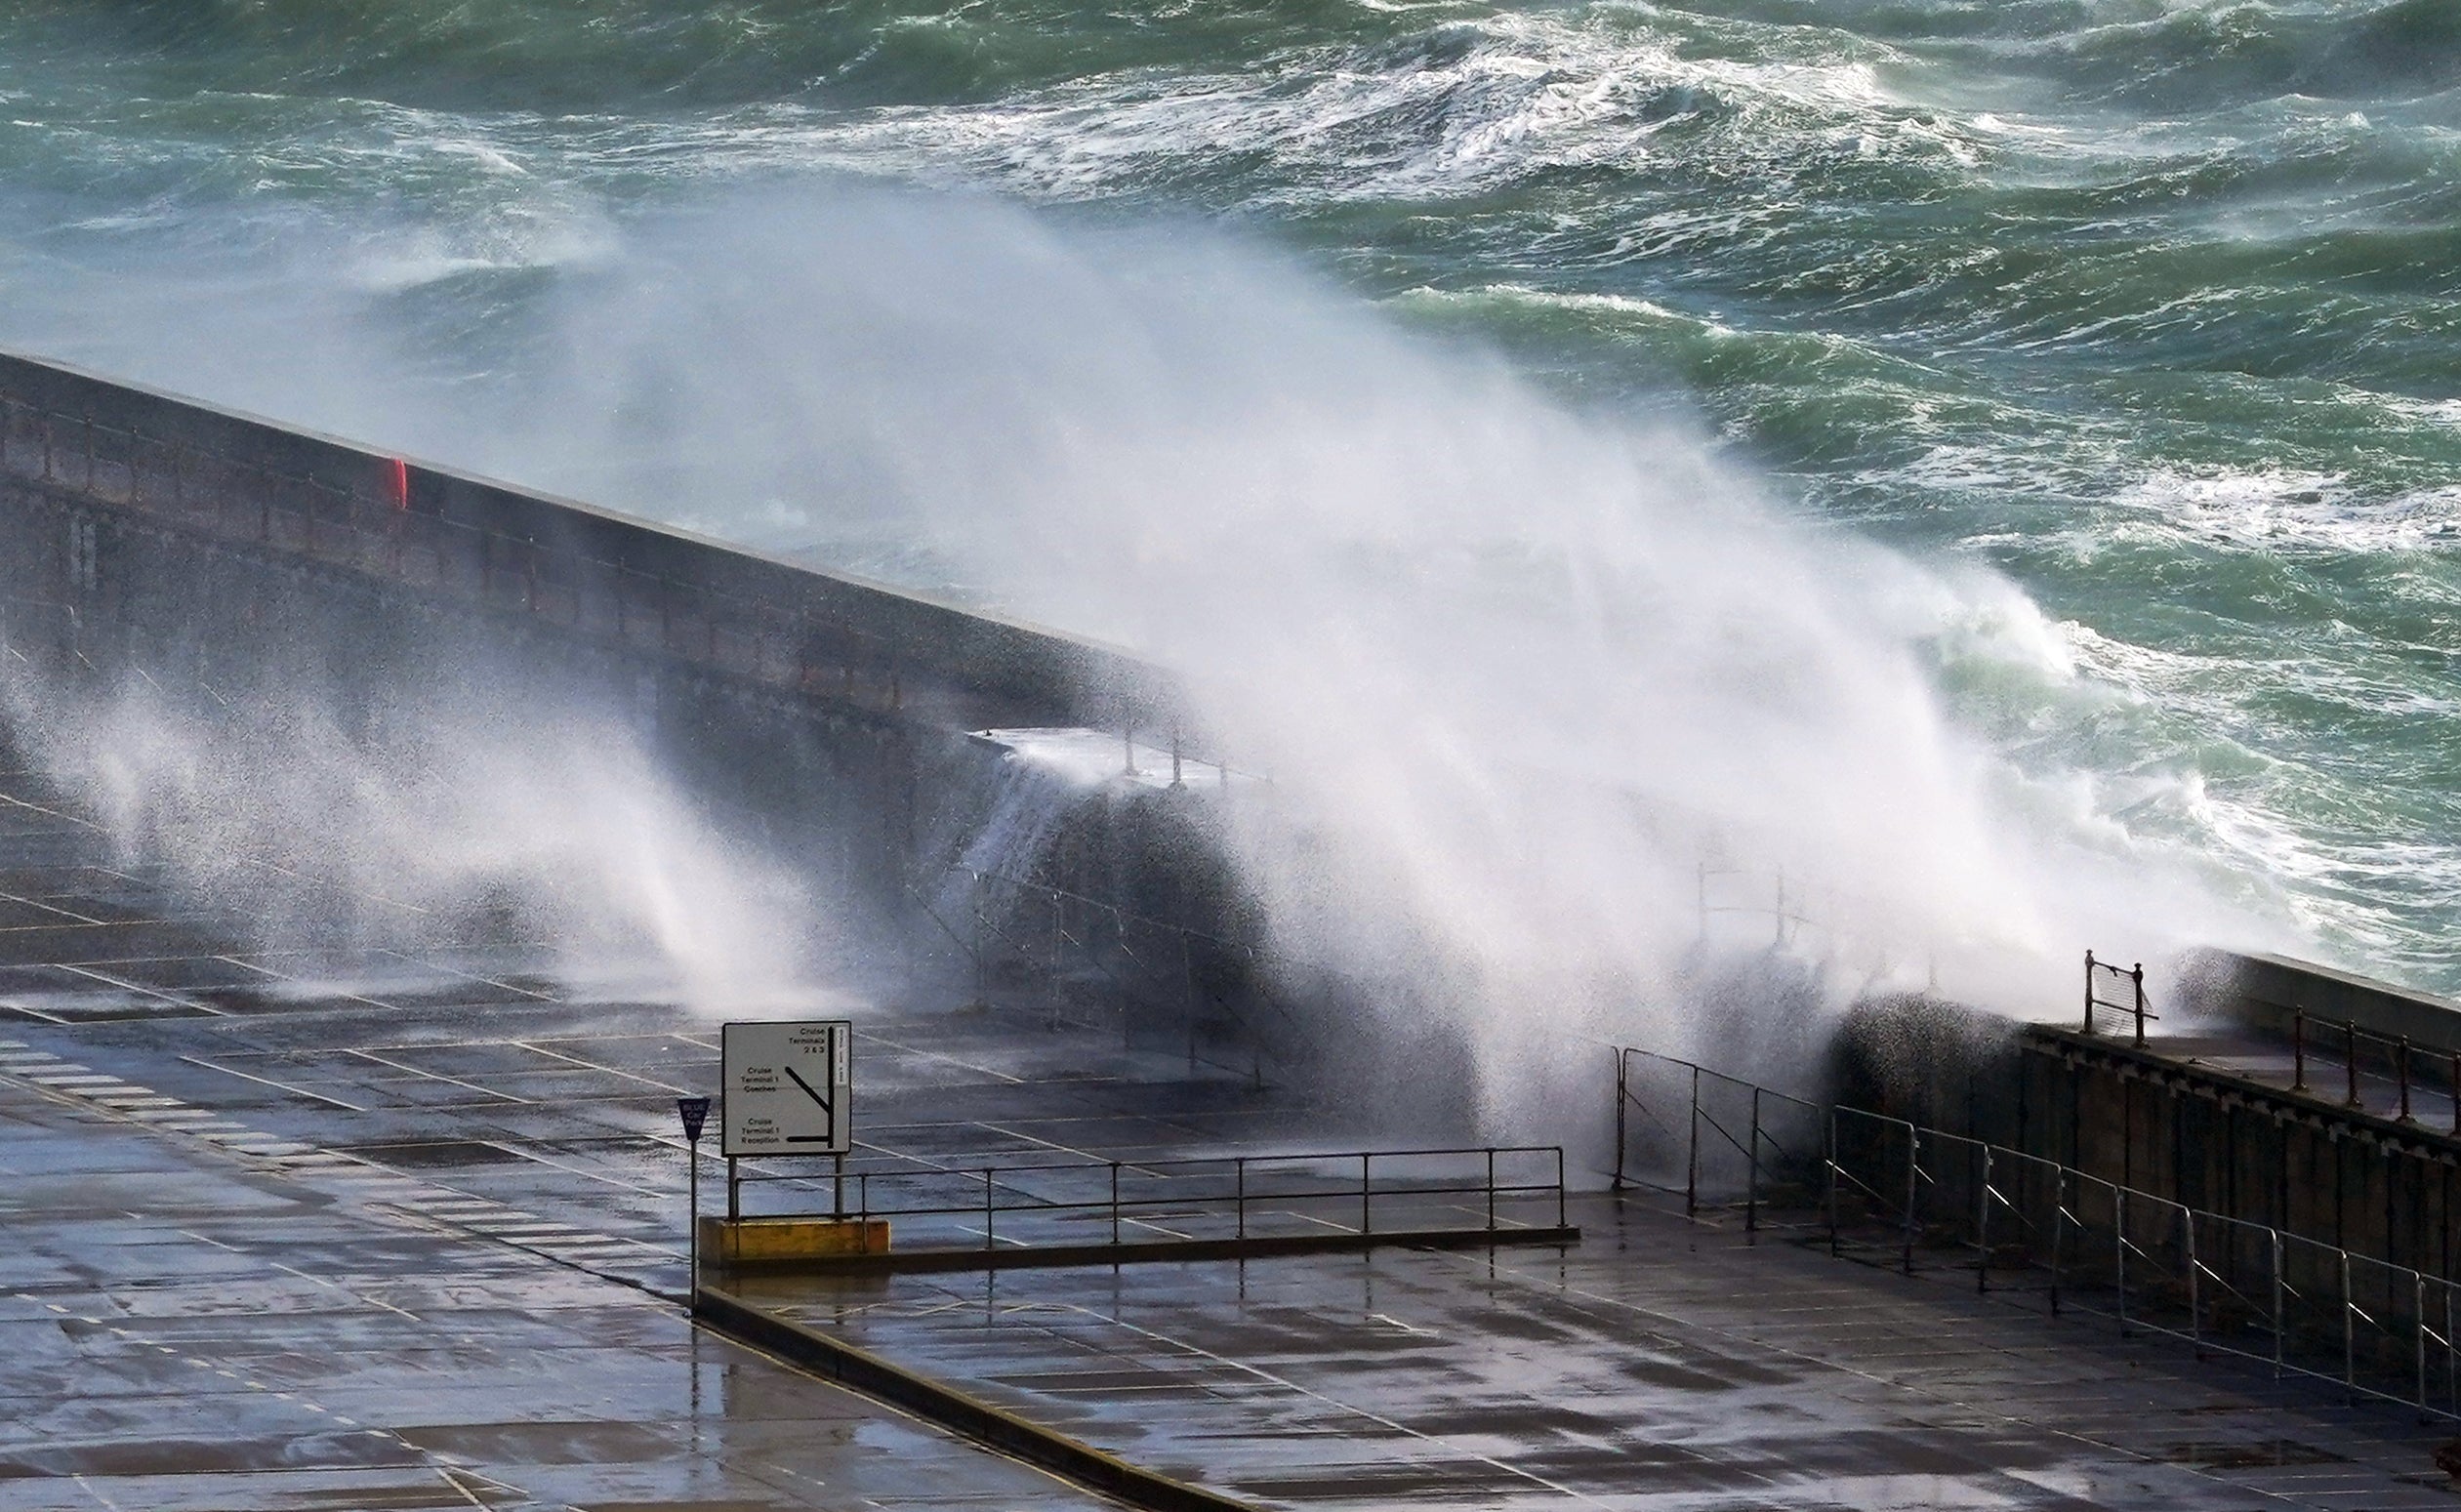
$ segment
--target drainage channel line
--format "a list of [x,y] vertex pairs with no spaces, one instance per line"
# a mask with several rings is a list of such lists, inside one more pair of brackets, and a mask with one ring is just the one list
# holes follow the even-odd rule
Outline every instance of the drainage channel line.
[[[155,1131],[192,1136],[226,1154],[252,1159],[295,1176],[345,1180],[360,1198],[648,1293],[680,1301],[640,1278],[582,1265],[576,1255],[610,1262],[620,1253],[664,1266],[682,1257],[642,1240],[593,1232],[400,1173],[345,1152],[321,1149],[249,1128],[148,1088],[11,1041],[0,1041],[0,1074],[14,1075],[49,1092]],[[144,1100],[143,1107],[126,1106],[131,1098]]]

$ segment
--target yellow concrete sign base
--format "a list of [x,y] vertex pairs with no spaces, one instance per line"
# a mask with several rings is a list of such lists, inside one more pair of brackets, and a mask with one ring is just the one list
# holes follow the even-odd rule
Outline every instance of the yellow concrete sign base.
[[701,1218],[700,1246],[704,1261],[720,1265],[841,1258],[847,1256],[885,1253],[890,1247],[890,1225],[886,1219],[812,1217],[756,1217],[731,1220],[715,1216]]

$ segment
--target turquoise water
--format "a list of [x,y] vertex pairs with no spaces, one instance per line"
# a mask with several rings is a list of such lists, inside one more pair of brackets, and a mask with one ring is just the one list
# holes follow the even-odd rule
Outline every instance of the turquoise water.
[[[140,3],[0,6],[0,339],[520,474],[517,446],[457,448],[456,434],[568,332],[572,303],[676,252],[695,207],[849,179],[984,194],[1090,236],[1179,226],[1282,260],[1437,347],[1488,352],[1573,413],[1681,430],[1815,528],[1877,541],[1941,573],[1988,567],[2039,610],[2035,656],[1975,655],[1948,632],[1915,637],[1949,717],[2044,791],[2073,789],[2093,824],[2192,857],[2212,885],[2277,920],[2285,942],[2427,985],[2461,988],[2461,5],[2118,0],[1759,0],[1692,4],[728,5]],[[963,593],[966,577],[888,525],[818,520],[835,478],[762,485],[820,555]],[[694,519],[690,466],[601,475],[568,454],[529,473]]]

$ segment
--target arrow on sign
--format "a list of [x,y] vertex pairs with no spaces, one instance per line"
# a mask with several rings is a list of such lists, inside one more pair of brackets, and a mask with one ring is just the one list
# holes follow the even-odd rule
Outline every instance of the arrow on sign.
[[[788,1077],[831,1119],[831,1127],[834,1132],[834,1110],[829,1100],[820,1093],[794,1069],[792,1065],[783,1067]],[[834,1143],[833,1134],[818,1135],[786,1135],[786,1143]]]

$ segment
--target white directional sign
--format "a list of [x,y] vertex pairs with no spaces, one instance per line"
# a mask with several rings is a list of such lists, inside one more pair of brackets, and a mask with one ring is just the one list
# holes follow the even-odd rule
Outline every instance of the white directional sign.
[[851,1024],[845,1021],[727,1023],[721,1035],[722,1148],[723,1155],[845,1154],[851,1147]]

